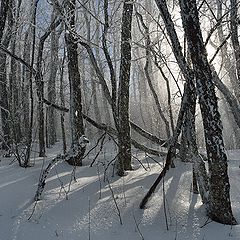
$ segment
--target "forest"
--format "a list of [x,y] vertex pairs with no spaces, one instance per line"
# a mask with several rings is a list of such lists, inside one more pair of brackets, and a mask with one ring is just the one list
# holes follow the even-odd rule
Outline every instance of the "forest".
[[0,220],[1,240],[19,240],[38,239],[138,239],[192,239],[240,239],[240,190],[238,184],[240,177],[240,46],[239,34],[240,16],[240,1],[235,0],[42,0],[0,0],[0,187],[1,197]]

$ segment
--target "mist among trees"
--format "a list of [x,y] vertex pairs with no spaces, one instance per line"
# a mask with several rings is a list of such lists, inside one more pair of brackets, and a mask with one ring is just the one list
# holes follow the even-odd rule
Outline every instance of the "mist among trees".
[[[143,210],[157,188],[170,171],[178,172],[177,161],[192,164],[192,190],[194,194],[200,194],[207,218],[217,222],[228,225],[236,225],[237,221],[233,214],[231,205],[227,150],[240,149],[240,81],[239,2],[235,0],[180,0],[176,1],[162,0],[41,0],[0,0],[0,148],[5,162],[8,157],[21,168],[35,168],[35,157],[49,160],[41,171],[34,199],[36,203],[41,199],[49,174],[58,164],[67,163],[75,169],[85,165],[89,154],[99,149],[90,165],[96,165],[106,142],[111,142],[106,151],[110,153],[114,148],[115,155],[104,165],[104,176],[111,166],[113,176],[123,178],[136,169],[132,161],[137,161],[141,168],[146,168],[136,154],[141,153],[153,159],[157,158],[163,166],[139,205]],[[47,152],[57,144],[61,145],[57,155],[50,158]],[[108,176],[105,180],[109,183]]]

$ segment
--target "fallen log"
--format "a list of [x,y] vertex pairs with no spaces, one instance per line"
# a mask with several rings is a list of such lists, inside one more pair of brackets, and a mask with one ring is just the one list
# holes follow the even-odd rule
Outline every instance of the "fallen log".
[[[98,123],[89,117],[84,114],[83,113],[83,118],[90,123],[95,127],[101,130],[103,130],[107,132],[109,134],[116,136],[118,136],[118,133],[116,129],[112,128],[112,127],[102,123]],[[166,154],[167,153],[163,152],[153,149],[147,147],[142,144],[138,143],[136,140],[132,139],[131,140],[131,144],[136,148],[149,154],[155,155],[158,156],[165,156]]]
[[171,165],[172,159],[172,149],[170,146],[170,150],[169,148],[166,158],[166,161],[163,169],[156,180],[155,181],[147,193],[142,200],[139,207],[141,209],[145,208],[146,204],[151,196],[154,192],[159,183],[166,174],[166,173]]

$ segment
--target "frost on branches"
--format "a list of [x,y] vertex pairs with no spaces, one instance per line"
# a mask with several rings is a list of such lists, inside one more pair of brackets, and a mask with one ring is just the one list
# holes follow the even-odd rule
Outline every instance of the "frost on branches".
[[46,168],[42,173],[39,181],[37,190],[35,195],[34,200],[37,201],[41,199],[41,196],[45,186],[47,177],[50,172],[56,165],[65,160],[72,165],[75,165],[76,167],[76,159],[82,158],[80,160],[81,164],[86,147],[87,143],[89,143],[89,141],[86,137],[85,135],[82,135],[79,140],[78,143],[75,143],[66,154],[60,155],[59,155],[50,162]]

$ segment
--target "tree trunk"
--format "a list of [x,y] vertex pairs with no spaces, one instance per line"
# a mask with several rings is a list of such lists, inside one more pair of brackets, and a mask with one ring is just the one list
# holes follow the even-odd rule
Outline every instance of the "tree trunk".
[[[61,103],[61,107],[65,107],[65,103],[64,92],[63,84],[64,70],[65,58],[66,56],[65,49],[64,47],[63,59],[62,59],[60,75],[60,95]],[[66,138],[65,127],[65,123],[64,125],[65,119],[64,112],[61,112],[60,121],[61,119],[61,129],[62,133],[63,149],[63,153],[65,154],[67,149]]]
[[[48,99],[51,103],[55,103],[56,101],[56,78],[58,67],[58,61],[59,61],[58,57],[59,39],[61,34],[61,30],[57,31],[54,29],[51,34],[51,38],[50,65],[50,74],[48,84]],[[48,121],[46,122],[47,126],[48,142],[49,145],[53,145],[55,144],[57,140],[56,127],[56,116],[55,109],[52,107],[47,107],[47,115]],[[53,10],[52,17],[52,22],[56,16],[55,10],[54,12]]]
[[[23,66],[22,69],[22,98],[23,118],[23,132],[26,133],[29,131],[30,123],[29,119],[30,111],[29,97],[30,89],[30,73],[29,68],[28,70],[26,66]],[[31,63],[30,62],[31,53],[30,48],[31,50],[30,40],[29,31],[27,31],[24,40],[24,45],[23,56],[23,60],[27,62],[30,66]],[[27,144],[27,137],[26,135],[25,143]]]
[[[102,86],[99,86],[99,88],[101,92],[102,105],[103,105],[105,116],[104,114],[105,122],[108,122],[111,127],[112,124],[112,120],[109,107],[110,107],[106,98],[105,93],[104,95],[104,90]],[[99,64],[99,68],[102,73],[103,74],[104,74],[104,70],[102,64],[100,54],[98,46],[95,51],[96,51],[96,58]],[[99,22],[97,22],[96,25],[96,40],[97,38],[99,42],[98,43],[100,46],[100,29]]]
[[[90,67],[90,77],[91,86],[93,102],[93,109],[95,117],[95,120],[96,118],[97,122],[101,122],[101,118],[100,111],[98,104],[97,93],[96,78],[97,77],[93,74],[91,74],[92,73],[94,73],[94,70],[92,65],[90,61],[89,65]],[[87,40],[90,44],[91,40],[91,23],[89,19],[86,11],[84,11],[84,16],[86,24],[87,32]]]
[[125,0],[123,6],[122,22],[121,43],[121,53],[120,76],[119,81],[118,104],[118,129],[119,133],[118,138],[118,175],[123,176],[124,174],[124,170],[132,170],[131,163],[131,139],[130,135],[129,112],[129,86],[130,78],[131,56],[131,28],[132,20],[133,4],[126,0]]
[[27,138],[26,151],[24,163],[24,167],[28,167],[30,162],[30,158],[32,141],[33,121],[34,109],[34,105],[33,86],[33,69],[35,57],[36,37],[36,16],[38,1],[32,2],[33,12],[31,18],[31,24],[29,28],[30,38],[31,40],[32,38],[31,55],[30,59],[31,58],[30,62],[31,62],[30,66],[31,68],[29,77],[30,105],[29,125],[29,128],[27,132]]
[[3,0],[1,1],[0,12],[0,42],[1,42],[3,35],[4,30],[7,17],[9,6],[9,2],[10,4],[11,0]]
[[[3,137],[3,141],[4,141],[2,146],[4,150],[9,150],[11,146],[11,134],[9,122],[10,121],[9,102],[9,96],[7,86],[7,62],[7,58],[6,54],[1,52],[0,55],[0,94],[1,117],[2,125]],[[5,35],[2,41],[2,43],[6,49],[9,45],[10,41],[12,32],[13,22],[13,16],[11,11],[9,11],[8,14],[8,26],[6,30]]]
[[198,12],[195,0],[179,0],[181,11],[182,22],[186,35],[191,58],[195,74],[196,74],[196,84],[203,121],[206,147],[208,158],[210,178],[209,179],[209,197],[208,208],[207,208],[209,217],[213,220],[225,224],[236,224],[236,221],[233,216],[231,207],[230,196],[230,187],[228,175],[227,157],[224,148],[222,133],[222,125],[218,109],[217,98],[215,93],[212,74],[209,63],[208,64],[206,50],[204,46],[198,16]]
[[10,119],[9,105],[8,100],[7,82],[6,69],[6,55],[3,53],[1,53],[0,56],[0,63],[1,61],[0,68],[0,99],[1,113],[1,117],[3,136],[3,143],[2,147],[5,151],[6,150],[10,149],[11,142],[10,138],[11,135],[9,123]]
[[[221,57],[223,60],[223,65],[226,71],[232,86],[233,90],[234,93],[239,103],[240,97],[240,85],[239,85],[236,73],[236,67],[232,65],[233,60],[231,56],[228,53],[227,47],[227,43],[226,43],[222,46],[221,51]],[[235,146],[236,148],[240,148],[240,130],[230,113],[230,117],[229,115],[227,115],[228,119],[232,126],[234,130],[233,134],[235,139]],[[223,15],[222,14],[222,7],[223,3],[221,1],[217,1],[217,15],[218,19],[222,19]],[[219,42],[222,43],[225,39],[223,30],[223,26],[220,24],[218,28],[218,34]],[[231,27],[232,30],[236,30],[237,26],[235,21],[233,21],[233,16],[232,16]],[[233,43],[236,36],[235,32],[231,37]],[[230,15],[234,15],[236,13],[234,9]],[[227,109],[226,103],[225,105],[225,109]],[[238,70],[239,74],[240,74],[240,69]],[[236,61],[237,63],[237,59],[235,57]],[[235,47],[236,49],[236,45],[235,43]]]
[[[230,6],[231,9],[230,14],[230,21],[231,37],[232,45],[234,50],[234,54],[236,67],[236,71],[235,76],[237,75],[237,81],[235,82],[237,86],[235,90],[234,90],[236,94],[238,101],[240,101],[240,46],[238,32],[238,23],[239,19],[238,14],[238,5],[236,0],[230,0],[231,5]],[[234,71],[232,70],[231,70],[232,72]],[[228,57],[228,54],[227,55]]]
[[[11,125],[13,136],[15,143],[19,143],[21,140],[22,136],[21,132],[20,111],[20,101],[19,97],[20,93],[20,85],[18,80],[17,69],[17,61],[13,58],[11,58],[10,63],[9,84],[9,101],[10,105],[9,105],[11,113]],[[14,20],[13,29],[11,37],[11,44],[10,42],[11,51],[14,55],[17,50],[17,34],[19,26],[19,14],[21,5],[21,1],[19,1],[18,6],[13,5],[13,15]]]
[[45,136],[44,132],[45,128],[44,127],[45,123],[44,118],[44,84],[42,72],[42,66],[43,56],[44,44],[46,40],[51,33],[61,22],[61,20],[54,20],[51,24],[49,28],[47,30],[41,37],[39,43],[38,49],[37,64],[36,76],[35,76],[37,88],[38,104],[38,119],[39,149],[39,157],[44,157],[45,155],[45,140],[44,136]]
[[[71,148],[74,152],[75,149],[80,152],[73,158],[68,161],[69,164],[73,165],[82,166],[82,158],[85,151],[85,146],[79,149],[75,147],[79,145],[79,140],[82,135],[84,135],[84,129],[82,111],[82,103],[81,86],[81,82],[80,75],[78,67],[78,49],[77,42],[72,33],[66,33],[65,38],[67,48],[68,62],[68,70],[70,89],[70,116],[72,131],[72,139]],[[74,30],[75,24],[75,12],[76,0],[71,0],[66,4],[67,12],[70,12],[71,14],[69,18],[70,25]]]
[[[13,136],[15,143],[19,143],[21,140],[21,135],[20,116],[20,110],[19,93],[19,85],[17,79],[17,63],[15,59],[11,57],[10,64],[9,84],[10,99],[11,119],[11,125]],[[12,53],[15,54],[16,50],[16,36],[17,35],[13,34],[11,48]]]

